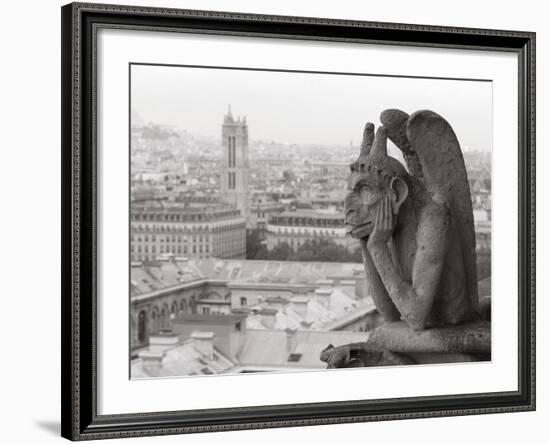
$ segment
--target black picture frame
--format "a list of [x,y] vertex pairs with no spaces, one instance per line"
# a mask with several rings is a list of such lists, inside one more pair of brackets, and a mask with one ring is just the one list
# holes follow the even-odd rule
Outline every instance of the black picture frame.
[[[355,422],[523,411],[535,410],[535,33],[529,32],[461,28],[299,17],[276,16],[95,4],[73,3],[62,7],[61,61],[62,109],[62,330],[62,436],[72,440],[109,438]],[[111,415],[97,415],[96,344],[96,181],[97,177],[95,123],[95,38],[98,27],[198,32],[279,38],[303,39],[513,52],[517,55],[519,68],[519,132],[518,147],[519,169],[519,269],[518,346],[519,378],[517,391],[460,395],[286,405]]]

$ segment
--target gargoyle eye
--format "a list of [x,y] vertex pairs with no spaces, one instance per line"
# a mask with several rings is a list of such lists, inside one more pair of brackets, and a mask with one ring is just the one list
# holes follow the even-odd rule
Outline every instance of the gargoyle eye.
[[373,188],[372,187],[370,184],[363,182],[364,183],[359,183],[356,188],[359,191],[372,191]]

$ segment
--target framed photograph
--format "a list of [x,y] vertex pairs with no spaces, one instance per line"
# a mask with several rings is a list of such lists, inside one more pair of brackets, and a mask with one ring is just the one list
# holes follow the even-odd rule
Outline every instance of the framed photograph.
[[525,32],[108,5],[72,3],[62,9],[62,436],[76,440],[523,411],[535,409],[535,34]]

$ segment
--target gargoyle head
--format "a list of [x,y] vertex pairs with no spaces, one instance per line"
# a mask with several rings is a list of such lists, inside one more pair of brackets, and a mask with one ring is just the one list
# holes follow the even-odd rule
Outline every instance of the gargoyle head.
[[391,199],[393,212],[397,216],[400,207],[407,197],[409,189],[407,183],[408,174],[403,165],[396,159],[387,155],[387,135],[384,127],[379,127],[374,136],[374,127],[373,123],[367,123],[364,130],[363,139],[359,158],[349,166],[351,171],[348,183],[349,192],[344,201],[346,233],[353,237],[360,239],[368,237],[373,230],[377,208],[382,199],[389,194]]

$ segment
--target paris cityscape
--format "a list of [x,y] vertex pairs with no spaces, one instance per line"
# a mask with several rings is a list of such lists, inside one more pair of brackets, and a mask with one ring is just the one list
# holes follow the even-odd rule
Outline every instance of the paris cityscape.
[[[313,73],[135,64],[131,66],[130,109],[130,184],[129,251],[130,377],[135,378],[199,376],[257,372],[326,370],[328,364],[319,358],[325,348],[365,342],[383,320],[373,301],[374,282],[367,282],[360,242],[346,234],[343,202],[349,190],[350,164],[358,159],[365,122],[378,122],[381,111],[394,106],[409,112],[421,109],[435,109],[450,122],[459,139],[465,163],[474,212],[479,300],[491,298],[491,211],[492,85],[487,82]],[[387,153],[405,165],[401,150],[388,140]]]
[[[246,116],[235,114],[229,105],[216,124],[220,130],[218,138],[200,137],[175,126],[144,122],[134,111],[131,129],[131,224],[130,245],[131,267],[130,299],[131,311],[131,378],[140,378],[322,369],[319,353],[329,344],[336,346],[365,340],[378,321],[363,272],[358,241],[345,236],[343,208],[349,165],[357,156],[358,146],[352,142],[340,145],[296,144],[255,139]],[[490,151],[464,151],[474,211],[480,298],[490,297],[491,194]]]

